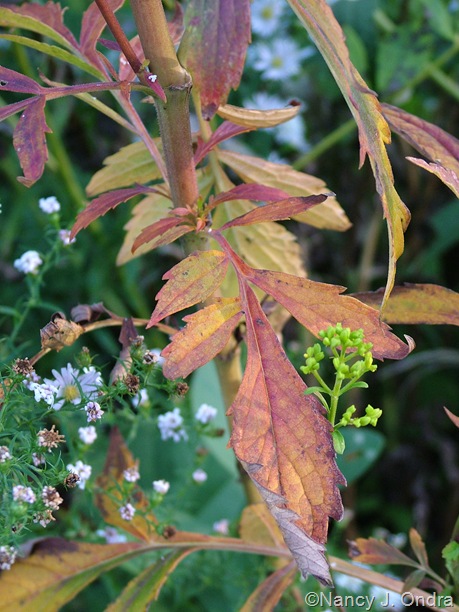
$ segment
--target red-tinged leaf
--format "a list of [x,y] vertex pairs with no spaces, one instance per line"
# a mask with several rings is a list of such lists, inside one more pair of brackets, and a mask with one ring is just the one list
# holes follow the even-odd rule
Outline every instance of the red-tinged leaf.
[[[106,72],[104,64],[101,60],[96,49],[97,41],[105,27],[106,23],[100,11],[95,2],[92,2],[89,7],[84,13],[82,23],[80,37],[80,51],[92,64]],[[114,12],[120,8],[123,4],[125,0],[107,0],[107,4]]]
[[373,355],[379,359],[401,359],[407,356],[413,347],[411,339],[407,345],[391,332],[389,327],[380,320],[379,312],[350,296],[340,295],[346,288],[297,277],[280,272],[251,269],[247,268],[244,273],[250,281],[270,295],[287,309],[298,321],[312,333],[317,336],[319,331],[340,322],[346,327],[353,329],[363,329],[366,342],[373,342]]
[[365,564],[404,565],[419,568],[418,563],[393,546],[384,541],[373,538],[366,539],[362,538],[358,538],[357,540],[350,542],[349,555],[356,562]]
[[264,612],[273,610],[286,590],[292,583],[298,571],[295,563],[292,562],[285,565],[273,573],[260,584],[239,611],[242,612]]
[[105,193],[91,201],[83,211],[79,214],[71,231],[71,237],[73,237],[80,231],[88,226],[92,222],[105,214],[110,210],[115,208],[120,204],[140,194],[151,193],[155,191],[154,189],[139,185],[134,187],[112,191]]
[[406,157],[409,161],[435,175],[446,185],[451,189],[455,195],[459,198],[459,176],[452,170],[443,166],[438,163],[429,163],[424,160],[412,157]]
[[69,46],[78,50],[79,46],[71,31],[64,25],[63,16],[66,9],[62,9],[59,3],[48,1],[44,6],[37,3],[29,2],[24,3],[20,6],[8,6],[9,10],[20,15],[33,18],[38,22],[46,25],[59,34],[67,42]]
[[[440,324],[459,325],[459,294],[447,288],[432,284],[411,284],[407,283],[402,286],[396,286],[393,291],[382,314],[383,320],[390,324]],[[374,308],[379,309],[383,295],[384,289],[380,289],[374,292],[357,293],[352,296]]]
[[174,335],[170,344],[161,352],[166,361],[163,365],[163,372],[166,377],[172,380],[181,377],[185,378],[193,371],[213,359],[225,346],[231,334],[242,316],[242,308],[239,298],[219,298],[212,304],[191,315],[186,316],[182,319],[187,323],[185,328]]
[[393,175],[386,148],[391,139],[390,129],[382,113],[375,93],[370,90],[352,63],[350,59],[343,32],[331,9],[324,0],[287,0],[304,25],[329,67],[341,91],[358,126],[360,147],[360,167],[368,156],[376,182],[377,191],[380,197],[388,227],[389,241],[389,265],[386,289],[383,300],[383,307],[389,296],[395,281],[396,263],[404,249],[404,233],[410,221],[410,214],[394,187]]
[[447,415],[453,423],[455,426],[459,428],[459,417],[455,415],[445,407],[444,408],[444,409]]
[[132,248],[132,252],[144,244],[149,243],[150,250],[169,244],[185,234],[193,231],[193,227],[183,223],[182,217],[172,216],[160,220],[144,228],[138,237],[134,241]]
[[424,543],[420,535],[415,528],[411,528],[409,532],[409,538],[411,547],[417,558],[422,567],[427,568],[429,567],[429,563],[426,548]]
[[162,537],[157,534],[155,527],[157,520],[153,513],[149,510],[149,501],[139,487],[134,488],[130,495],[130,503],[135,507],[136,512],[132,520],[126,521],[120,516],[119,509],[125,502],[122,491],[123,471],[136,466],[136,462],[126,445],[118,429],[114,428],[110,435],[110,443],[103,472],[97,480],[98,493],[96,495],[95,502],[105,522],[126,531],[135,537],[147,542],[164,541]]
[[35,96],[0,108],[0,121],[2,121],[8,117],[21,111],[29,106],[35,102],[36,98]]
[[53,131],[47,126],[44,111],[46,100],[43,95],[34,99],[35,100],[24,109],[15,128],[13,136],[13,143],[19,159],[20,164],[25,177],[18,177],[18,181],[29,187],[34,183],[42,176],[48,156],[45,134]]
[[0,66],[0,92],[5,91],[25,93],[36,94],[42,94],[45,90],[34,80],[22,74],[10,69]]
[[256,223],[271,221],[285,220],[302,213],[314,206],[324,202],[328,196],[324,194],[304,197],[293,197],[259,207],[245,214],[230,221],[221,227],[220,230],[228,229],[232,227],[248,225]]
[[220,143],[237,135],[251,131],[255,128],[237,125],[228,121],[224,121],[212,134],[209,140],[206,142],[198,139],[198,146],[194,155],[194,160],[196,165],[213,149]]
[[179,59],[191,74],[193,79],[193,86],[199,91],[203,117],[208,120],[212,118],[219,106],[225,103],[231,90],[238,87],[242,73],[247,49],[250,39],[250,0],[226,0],[220,3],[213,0],[191,0],[187,5],[185,16],[186,29],[179,50]]
[[169,270],[162,278],[168,281],[156,296],[157,304],[149,322],[149,327],[154,325],[167,316],[203,301],[213,293],[221,284],[225,276],[228,265],[228,258],[222,251],[210,250],[212,251],[197,252],[193,253]]
[[229,412],[233,419],[233,431],[230,442],[237,457],[253,480],[279,527],[286,543],[304,576],[311,573],[323,583],[330,583],[330,575],[324,553],[324,546],[327,536],[329,516],[339,520],[343,511],[338,485],[346,482],[336,466],[330,424],[323,414],[323,408],[316,397],[304,394],[306,386],[287,358],[253,291],[245,282],[241,281],[241,297],[246,318],[247,363],[242,383]]
[[288,193],[280,189],[254,183],[238,185],[226,191],[220,193],[213,197],[208,208],[213,209],[219,204],[225,202],[239,199],[244,200],[262,201],[269,202],[276,202],[290,197]]
[[179,563],[191,553],[196,551],[196,548],[190,548],[169,553],[161,557],[159,561],[149,566],[128,583],[118,598],[104,610],[107,612],[122,612],[138,610],[148,610],[151,603],[157,599],[160,593],[162,587],[171,573],[175,570]]
[[391,129],[410,144],[418,151],[425,156],[431,161],[440,164],[444,167],[452,171],[459,177],[459,140],[437,126],[396,107],[386,104],[381,104],[382,111]]

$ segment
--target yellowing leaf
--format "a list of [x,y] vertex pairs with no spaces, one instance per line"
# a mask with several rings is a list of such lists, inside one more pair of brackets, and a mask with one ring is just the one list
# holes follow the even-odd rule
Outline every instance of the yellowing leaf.
[[219,107],[216,113],[223,119],[228,120],[237,125],[252,128],[262,128],[273,127],[288,121],[297,115],[301,107],[299,104],[290,104],[285,108],[269,110],[260,110],[243,108],[227,104]]
[[[449,289],[434,284],[411,284],[407,283],[402,286],[396,286],[393,290],[382,315],[383,320],[391,324],[440,324],[459,325],[459,294]],[[353,294],[357,299],[374,308],[379,308],[384,290],[379,288],[379,291]]]
[[163,366],[163,374],[170,379],[188,376],[191,372],[200,367],[215,357],[224,347],[242,315],[240,300],[236,298],[217,298],[215,303],[183,318],[187,323],[186,327],[174,335],[170,344],[162,351],[162,355],[166,360]]
[[259,544],[271,546],[285,546],[281,533],[277,524],[265,504],[259,503],[245,507],[242,513],[239,529],[240,536],[244,541]]
[[242,383],[229,412],[233,418],[233,431],[230,442],[237,457],[253,480],[279,527],[286,543],[304,576],[310,573],[326,584],[330,582],[329,570],[324,555],[324,543],[327,537],[329,517],[342,518],[342,505],[337,485],[345,482],[336,465],[330,427],[319,401],[312,395],[304,395],[306,386],[286,357],[252,289],[241,281],[241,297],[246,317],[247,362]]
[[122,148],[116,153],[108,157],[104,161],[104,167],[94,174],[86,188],[87,196],[92,196],[122,187],[127,187],[137,183],[143,184],[153,180],[161,178],[161,174],[158,168],[154,162],[144,143],[140,141],[128,145]]
[[[293,196],[306,196],[329,191],[321,179],[295,170],[287,165],[271,162],[255,157],[223,150],[218,150],[217,154],[221,162],[227,165],[239,175],[242,180],[248,183],[257,183],[280,189]],[[329,197],[325,202],[305,212],[295,216],[295,220],[306,223],[318,228],[342,231],[348,230],[351,224],[345,213],[334,197]]]
[[273,573],[264,580],[251,595],[239,612],[264,612],[273,610],[279,601],[285,591],[292,583],[297,573],[297,566],[292,562],[285,565]]
[[390,129],[383,115],[375,93],[370,90],[350,60],[343,32],[331,9],[324,0],[288,0],[290,5],[304,25],[329,67],[341,91],[358,126],[360,146],[360,166],[368,155],[388,226],[389,242],[389,270],[383,302],[384,306],[394,285],[397,260],[404,251],[404,232],[410,220],[410,213],[400,198],[394,187],[392,171],[386,148],[391,139]]
[[223,280],[228,266],[228,259],[222,251],[199,251],[191,254],[167,272],[162,278],[167,281],[166,285],[160,290],[156,297],[157,304],[149,322],[148,326],[153,326],[167,316],[204,301],[219,287]]
[[407,157],[408,160],[438,177],[441,181],[451,189],[455,195],[459,198],[459,176],[452,170],[438,163],[428,163],[424,160],[412,157]]

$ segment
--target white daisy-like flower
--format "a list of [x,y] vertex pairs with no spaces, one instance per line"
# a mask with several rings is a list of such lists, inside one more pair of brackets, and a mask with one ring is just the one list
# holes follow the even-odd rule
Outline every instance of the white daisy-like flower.
[[121,518],[127,521],[131,521],[135,514],[135,508],[129,503],[127,503],[119,509],[119,511]]
[[20,258],[16,259],[13,264],[16,269],[25,274],[31,274],[36,275],[38,272],[40,266],[42,265],[43,261],[38,252],[34,250],[29,250],[23,254]]
[[28,387],[34,394],[35,401],[38,402],[42,400],[46,402],[49,406],[53,406],[55,401],[56,396],[58,392],[58,387],[54,385],[49,382],[45,382],[41,384],[36,382],[32,382],[28,384]]
[[92,472],[92,468],[89,464],[85,464],[80,460],[78,460],[75,465],[69,463],[66,467],[68,471],[72,473],[78,475],[79,477],[78,487],[81,489],[85,488],[86,481],[90,478]]
[[229,531],[229,520],[227,519],[222,519],[218,521],[216,521],[213,525],[213,531],[222,535],[228,535]]
[[61,206],[56,197],[54,196],[50,196],[46,198],[39,198],[39,206],[41,210],[47,214],[51,214],[60,211]]
[[208,479],[208,475],[203,469],[199,468],[193,472],[192,477],[195,482],[199,484],[204,482]]
[[133,407],[135,408],[140,406],[141,407],[148,406],[150,402],[148,394],[147,389],[144,388],[139,390],[139,391],[136,395],[132,397],[131,402]]
[[131,482],[135,482],[140,479],[140,475],[137,466],[133,466],[123,471],[123,476],[126,481]]
[[162,479],[158,480],[154,480],[152,484],[154,491],[162,495],[164,495],[168,492],[170,487],[170,483],[165,480]]
[[85,408],[86,413],[88,422],[94,422],[101,419],[104,413],[100,406],[97,402],[89,401]]
[[0,446],[0,463],[3,463],[13,458],[10,452],[8,447],[3,445],[4,446]]
[[202,404],[198,409],[195,415],[195,419],[203,424],[206,424],[213,420],[217,415],[218,412],[217,409],[207,404]]
[[81,427],[78,429],[78,433],[80,440],[84,443],[89,445],[93,443],[97,438],[97,434],[95,426],[88,426],[86,427]]
[[186,431],[182,428],[183,422],[183,418],[180,413],[180,409],[176,407],[172,410],[158,417],[158,427],[160,430],[162,440],[174,439],[172,440],[177,443],[182,439],[187,441],[188,437]]
[[257,0],[251,4],[251,20],[253,32],[262,36],[270,36],[279,30],[282,26],[281,18],[284,12],[285,4],[277,0]]
[[64,246],[67,246],[76,242],[76,237],[70,238],[70,230],[65,229],[61,229],[58,233],[60,239]]
[[95,399],[98,394],[98,389],[102,383],[101,377],[94,367],[86,368],[81,372],[68,363],[67,366],[59,371],[51,370],[55,380],[44,379],[44,383],[57,388],[56,401],[52,407],[56,410],[60,410],[65,403],[70,403],[77,405],[82,402],[83,397],[89,400]]
[[260,71],[263,78],[269,80],[284,80],[290,77],[294,77],[300,72],[301,66],[301,62],[315,53],[313,47],[308,47],[304,49],[300,49],[293,40],[287,38],[283,39],[279,38],[272,41],[272,44],[260,43],[256,44],[249,48],[249,58],[254,69]]
[[17,555],[17,551],[13,547],[9,546],[0,546],[0,570],[10,570],[15,561]]
[[104,528],[106,529],[101,529],[96,531],[97,535],[105,539],[106,543],[109,544],[123,543],[127,541],[126,535],[120,533],[113,527],[108,526]]
[[26,487],[22,485],[17,485],[13,487],[13,501],[23,501],[27,503],[32,504],[36,501],[36,497],[34,492],[30,487]]

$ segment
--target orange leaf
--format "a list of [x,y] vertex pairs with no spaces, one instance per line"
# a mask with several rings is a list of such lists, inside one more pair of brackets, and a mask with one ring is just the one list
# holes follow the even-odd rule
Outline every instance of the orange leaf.
[[274,609],[285,591],[289,587],[293,581],[297,572],[297,566],[292,562],[280,568],[265,579],[250,596],[239,612],[266,612]]
[[419,567],[418,563],[400,551],[383,540],[372,538],[367,539],[359,538],[357,540],[350,542],[350,547],[349,554],[352,559],[360,563],[375,564],[390,564],[405,565],[413,567]]
[[151,327],[167,316],[203,301],[217,289],[223,281],[228,267],[228,259],[223,252],[215,250],[201,251],[193,253],[169,270],[162,278],[168,281],[156,296],[157,304],[147,327]]
[[130,503],[135,507],[136,512],[132,520],[128,521],[121,518],[119,511],[120,507],[125,503],[120,487],[124,479],[123,471],[136,465],[135,460],[126,445],[118,429],[114,428],[110,435],[110,443],[103,472],[97,480],[98,492],[95,498],[95,502],[105,521],[130,533],[135,537],[147,542],[163,540],[156,532],[154,527],[157,523],[157,519],[148,509],[148,501],[140,488],[134,488],[132,493]]
[[304,395],[306,386],[288,360],[253,291],[245,282],[240,283],[247,325],[247,363],[242,383],[229,412],[233,417],[233,431],[230,442],[236,455],[252,479],[277,522],[287,545],[305,576],[310,573],[326,584],[331,581],[324,552],[329,516],[340,519],[342,515],[342,505],[337,485],[345,482],[336,465],[329,423],[323,415],[323,409],[316,397]]
[[429,563],[426,548],[424,543],[420,535],[415,528],[411,528],[409,532],[409,538],[411,547],[417,558],[420,564],[425,568],[429,568]]
[[239,298],[219,298],[211,305],[183,318],[187,323],[186,327],[174,335],[171,343],[162,351],[162,355],[166,360],[163,366],[163,374],[170,379],[188,376],[191,372],[205,364],[218,354],[224,347],[241,317],[242,310]]
[[413,348],[411,338],[407,345],[390,331],[389,327],[380,320],[379,312],[350,296],[339,295],[345,288],[297,277],[279,272],[264,270],[247,269],[245,272],[249,280],[269,294],[281,304],[304,326],[317,336],[319,331],[339,322],[344,326],[353,329],[363,328],[366,341],[373,343],[373,355],[379,359],[387,358],[396,359],[403,359]]
[[360,147],[360,167],[368,155],[388,226],[389,242],[389,267],[385,293],[383,299],[383,307],[388,298],[395,281],[396,262],[404,250],[404,233],[410,221],[410,213],[400,198],[394,187],[392,170],[385,146],[391,141],[390,129],[382,113],[375,93],[370,90],[352,63],[350,59],[343,32],[332,11],[324,0],[287,0],[304,25],[329,67],[341,91],[358,126]]
[[[407,283],[402,286],[396,286],[393,291],[382,314],[382,319],[391,324],[440,324],[459,325],[459,294],[449,289],[433,284],[411,284]],[[379,289],[379,291],[353,294],[355,298],[374,308],[379,308],[384,289]]]

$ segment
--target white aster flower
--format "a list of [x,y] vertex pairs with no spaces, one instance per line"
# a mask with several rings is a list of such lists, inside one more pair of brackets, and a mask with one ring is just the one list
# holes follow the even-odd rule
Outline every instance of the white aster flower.
[[135,408],[140,406],[141,407],[148,406],[150,402],[149,403],[149,398],[147,390],[144,388],[139,390],[139,391],[136,395],[132,397],[131,402],[133,407]]
[[98,403],[93,401],[89,401],[85,408],[86,413],[88,422],[94,422],[102,418],[104,411],[100,407]]
[[282,25],[281,19],[285,6],[286,5],[278,0],[255,0],[251,5],[251,20],[253,32],[262,36],[269,36],[279,31]]
[[22,485],[17,485],[13,487],[13,501],[23,501],[27,503],[32,504],[36,501],[36,497],[34,492],[30,487],[26,487]]
[[207,473],[203,470],[203,469],[199,468],[193,472],[192,477],[195,482],[200,484],[206,481],[208,477]]
[[52,384],[50,381],[39,384],[41,383],[32,382],[28,384],[28,388],[34,393],[34,397],[36,402],[43,400],[50,406],[53,406],[58,392],[58,387]]
[[300,115],[297,115],[288,121],[273,128],[273,132],[276,140],[282,144],[286,144],[302,152],[306,151],[311,147],[305,137],[305,127],[303,119]]
[[300,72],[302,60],[314,54],[314,50],[311,46],[304,49],[300,49],[293,40],[287,39],[274,39],[271,44],[261,43],[256,44],[249,48],[249,57],[252,61],[252,67],[262,73],[262,77],[268,80],[283,80],[295,76]]
[[154,491],[162,495],[164,495],[168,492],[170,487],[170,483],[167,481],[162,479],[160,480],[154,480],[152,484]]
[[46,460],[45,456],[41,454],[37,453],[32,453],[32,461],[35,467],[37,467],[43,464],[45,464]]
[[207,404],[202,404],[198,409],[195,415],[195,419],[203,424],[206,424],[213,420],[217,415],[217,409]]
[[119,509],[120,517],[127,521],[131,521],[135,514],[135,508],[129,503],[127,503]]
[[135,482],[140,479],[140,475],[137,466],[133,466],[123,471],[123,475],[125,480],[129,482]]
[[13,264],[16,269],[25,274],[31,274],[36,275],[40,266],[43,262],[38,252],[34,250],[29,250],[23,254],[20,258],[16,259]]
[[119,533],[115,528],[108,526],[104,528],[106,529],[101,529],[96,531],[97,535],[105,539],[107,544],[123,543],[127,541],[127,537],[123,534]]
[[13,547],[9,546],[0,546],[0,570],[10,570],[15,561],[17,555],[17,551]]
[[69,463],[66,467],[68,471],[72,473],[78,475],[80,479],[77,486],[81,489],[85,488],[86,481],[90,478],[92,472],[92,468],[89,464],[85,464],[80,460],[78,460],[75,465]]
[[158,417],[158,427],[160,430],[162,440],[174,439],[172,440],[177,443],[182,439],[187,441],[188,437],[187,434],[183,428],[183,417],[181,416],[179,408],[176,408]]
[[44,383],[57,387],[56,403],[52,406],[56,410],[60,410],[65,403],[70,403],[77,405],[82,401],[83,397],[89,400],[95,399],[98,394],[98,389],[102,383],[101,376],[92,366],[84,369],[82,374],[79,370],[73,368],[69,362],[66,367],[61,369],[60,372],[56,370],[52,370],[55,380],[44,379]]
[[97,434],[95,426],[88,426],[86,427],[81,427],[78,429],[78,433],[80,440],[84,443],[89,445],[93,443],[97,438]]
[[76,238],[70,238],[70,230],[65,229],[61,229],[58,234],[61,241],[64,245],[65,246],[67,246],[76,242]]
[[3,463],[7,461],[8,460],[12,459],[12,455],[11,455],[8,447],[6,446],[0,446],[0,463]]
[[218,521],[216,521],[213,525],[213,531],[220,534],[224,535],[228,535],[229,531],[229,520],[227,519],[222,519]]
[[51,214],[57,212],[59,212],[61,207],[60,204],[55,196],[50,196],[46,198],[39,198],[39,206],[41,210],[47,214]]

